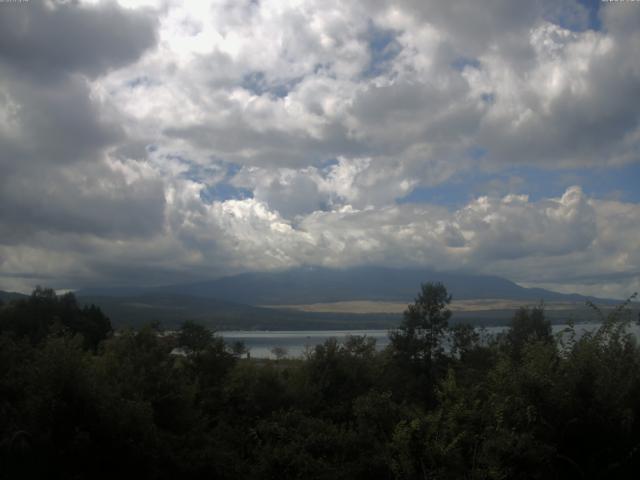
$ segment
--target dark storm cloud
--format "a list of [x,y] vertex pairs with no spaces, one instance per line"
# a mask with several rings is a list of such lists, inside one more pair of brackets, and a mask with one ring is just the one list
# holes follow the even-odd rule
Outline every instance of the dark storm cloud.
[[163,184],[156,178],[128,178],[124,172],[111,168],[107,162],[107,151],[129,143],[121,122],[108,106],[93,94],[89,77],[96,76],[134,61],[157,41],[157,21],[150,13],[124,10],[113,3],[101,3],[95,6],[79,6],[73,3],[53,5],[34,1],[27,4],[3,5],[0,17],[0,113],[4,113],[5,125],[0,131],[0,234],[5,244],[22,242],[38,231],[89,233],[108,237],[150,235],[161,229],[165,202]]
[[162,226],[165,203],[163,184],[158,178],[138,179],[129,182],[122,173],[115,172],[101,164],[97,164],[68,171],[60,171],[45,169],[35,169],[12,176],[7,182],[2,182],[2,190],[0,194],[0,231],[6,229],[5,243],[11,236],[16,241],[23,241],[27,235],[40,230],[48,231],[84,233],[109,237],[149,236],[159,232]]
[[12,117],[16,128],[10,138],[4,138],[4,144],[11,146],[8,150],[0,151],[0,163],[12,163],[17,167],[29,168],[32,163],[45,164],[62,164],[80,161],[93,161],[100,149],[124,140],[124,133],[120,125],[104,116],[99,103],[92,98],[88,82],[82,76],[74,75],[61,78],[55,77],[47,83],[32,82],[30,78],[19,74],[11,75],[10,71],[0,65],[0,71],[6,74],[0,84],[8,99],[18,107]]
[[0,59],[21,69],[29,70],[44,83],[49,82],[51,75],[73,71],[95,76],[133,61],[156,42],[156,18],[148,12],[127,11],[112,3],[101,3],[95,6],[79,6],[73,3],[55,4],[50,6],[48,2],[32,1],[27,4],[3,5],[0,17]]

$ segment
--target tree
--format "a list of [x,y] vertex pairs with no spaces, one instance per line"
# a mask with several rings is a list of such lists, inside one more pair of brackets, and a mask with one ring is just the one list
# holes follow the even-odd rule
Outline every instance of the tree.
[[543,303],[531,309],[527,307],[521,307],[515,314],[511,322],[510,328],[507,334],[507,340],[513,355],[518,356],[526,343],[538,341],[548,343],[553,341],[551,325],[549,321],[545,319],[544,308]]
[[460,359],[479,346],[478,345],[480,340],[480,335],[472,325],[468,324],[457,324],[451,330],[451,351],[452,355]]
[[433,407],[435,400],[435,387],[438,380],[443,377],[446,370],[447,361],[443,349],[446,331],[451,313],[446,306],[451,302],[451,297],[442,283],[424,283],[414,302],[404,313],[404,318],[399,328],[389,333],[390,345],[387,349],[391,356],[385,371],[385,377],[389,388],[397,391],[408,400],[418,399]]
[[232,355],[239,358],[245,355],[249,358],[249,354],[250,350],[243,341],[237,340],[229,345]]
[[288,351],[285,347],[279,346],[274,346],[271,350],[271,354],[274,355],[277,360],[280,360],[284,358],[288,355]]
[[178,338],[178,345],[184,349],[189,354],[198,355],[212,345],[213,341],[213,333],[204,326],[192,321],[185,321],[181,326]]
[[85,346],[95,350],[99,343],[109,337],[112,332],[111,322],[96,305],[80,307],[74,294],[70,292],[59,296],[52,289],[37,287],[28,298],[15,300],[10,303],[0,311],[0,332],[5,331],[12,332],[19,337],[27,338],[34,344],[41,343],[50,333],[60,334],[65,332],[82,335]]
[[451,312],[447,307],[451,301],[451,297],[443,284],[427,282],[421,285],[421,290],[413,304],[408,306],[404,313],[404,319],[399,329],[390,333],[391,342],[394,353],[410,361],[429,364],[442,353],[442,341],[448,325],[448,321],[451,316]]

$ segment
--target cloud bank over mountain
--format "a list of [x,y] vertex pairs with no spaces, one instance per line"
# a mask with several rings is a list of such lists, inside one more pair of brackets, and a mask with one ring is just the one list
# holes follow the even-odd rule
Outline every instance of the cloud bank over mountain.
[[305,265],[340,266],[364,265],[413,266],[501,275],[524,284],[610,297],[623,296],[640,289],[640,200],[635,183],[640,176],[640,58],[633,47],[640,43],[640,6],[634,3],[461,1],[450,4],[425,1],[256,1],[168,2],[33,2],[0,6],[0,288],[25,290],[40,282],[64,289],[99,284],[156,284]]

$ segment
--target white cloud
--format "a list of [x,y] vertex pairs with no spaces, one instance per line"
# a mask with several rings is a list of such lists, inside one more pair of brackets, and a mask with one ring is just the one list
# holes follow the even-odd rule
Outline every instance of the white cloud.
[[640,207],[634,204],[588,199],[577,186],[569,188],[561,197],[531,201],[526,196],[480,197],[453,211],[435,206],[397,205],[378,208],[357,209],[347,205],[328,211],[318,211],[300,216],[294,224],[257,199],[231,200],[204,205],[198,197],[198,184],[187,181],[176,182],[168,195],[166,221],[163,231],[141,238],[131,237],[114,242],[101,237],[59,233],[33,233],[28,242],[3,246],[1,270],[5,275],[21,271],[25,276],[21,282],[33,282],[30,276],[44,273],[37,267],[47,253],[56,252],[49,270],[66,280],[65,288],[107,279],[117,282],[138,281],[140,276],[131,276],[131,271],[154,273],[154,282],[163,283],[180,278],[200,278],[250,270],[277,269],[312,264],[334,267],[368,264],[407,266],[425,266],[442,270],[451,269],[499,274],[526,283],[560,287],[585,285],[583,291],[592,293],[594,282],[610,296],[627,296],[635,286],[640,257],[633,245],[639,234]]
[[[579,187],[568,188],[562,196],[534,201],[522,196],[494,194],[459,197],[456,209],[396,203],[415,189],[435,187],[463,172],[489,175],[514,165],[586,168],[638,163],[640,116],[633,99],[640,98],[640,58],[632,47],[640,41],[639,8],[620,5],[601,6],[602,31],[587,30],[588,12],[577,2],[526,2],[525,6],[506,1],[412,2],[290,0],[286,1],[148,2],[124,1],[16,9],[0,25],[0,142],[0,286],[33,284],[30,275],[57,275],[71,287],[88,282],[152,282],[306,264],[339,265],[370,263],[432,266],[501,274],[522,282],[590,287],[601,279],[606,294],[638,282],[639,259],[632,247],[638,224],[623,222],[638,215],[638,205],[589,198]],[[251,198],[202,198],[203,191],[221,184],[247,189]],[[49,42],[65,33],[74,42]],[[528,193],[523,180],[518,180],[518,192]],[[498,186],[490,191],[509,192],[511,187]]]

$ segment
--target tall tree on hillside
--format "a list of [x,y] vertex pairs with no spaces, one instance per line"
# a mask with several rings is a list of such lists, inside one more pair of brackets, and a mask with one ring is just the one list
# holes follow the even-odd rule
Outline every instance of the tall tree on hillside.
[[399,328],[390,332],[390,343],[389,350],[391,357],[387,378],[391,385],[403,392],[407,399],[420,399],[429,405],[433,405],[435,400],[435,386],[446,370],[446,360],[443,349],[443,345],[451,312],[447,307],[451,301],[451,297],[442,283],[422,283],[421,289],[413,304],[409,305],[404,313],[404,318]]
[[421,290],[414,303],[408,306],[404,313],[404,319],[398,330],[391,332],[390,337],[395,354],[413,362],[429,363],[442,352],[442,341],[448,325],[448,321],[451,316],[451,312],[447,307],[451,301],[451,297],[442,283],[429,283],[421,284]]

